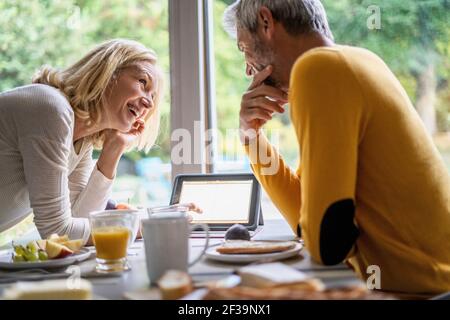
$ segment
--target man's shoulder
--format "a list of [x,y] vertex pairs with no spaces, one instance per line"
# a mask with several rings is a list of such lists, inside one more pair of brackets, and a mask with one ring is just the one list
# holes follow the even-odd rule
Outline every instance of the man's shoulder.
[[298,57],[296,61],[294,66],[311,64],[318,63],[336,62],[340,59],[340,55],[344,49],[338,46],[331,46],[329,47],[319,47],[311,49],[307,51]]
[[354,72],[354,67],[358,68],[361,54],[368,55],[363,49],[354,47],[342,46],[336,46],[315,48],[300,56],[294,65],[291,73],[290,86],[290,100],[293,101],[297,99],[304,101],[308,101],[316,105],[316,109],[321,108],[328,108],[331,102],[335,103],[338,96],[341,102],[350,101],[361,101],[362,97],[361,90]]
[[379,59],[374,53],[364,48],[341,45],[336,45],[334,46],[320,47],[309,50],[299,57],[294,64],[292,73],[295,74],[299,72],[304,72],[311,69],[315,72],[322,71],[322,72],[331,73],[338,71],[342,72],[349,64],[356,59]]
[[290,91],[291,95],[295,95],[296,88],[303,88],[299,91],[303,91],[307,88],[321,86],[320,84],[324,82],[336,82],[338,77],[342,76],[343,61],[339,54],[339,48],[331,47],[321,47],[319,48],[312,49],[303,54],[297,59],[292,68],[290,76]]
[[294,64],[291,73],[291,85],[296,85],[303,80],[309,82],[313,79],[318,79],[322,77],[329,79],[337,76],[342,73],[342,67],[344,62],[340,54],[341,49],[334,47],[321,47],[312,49],[301,55]]

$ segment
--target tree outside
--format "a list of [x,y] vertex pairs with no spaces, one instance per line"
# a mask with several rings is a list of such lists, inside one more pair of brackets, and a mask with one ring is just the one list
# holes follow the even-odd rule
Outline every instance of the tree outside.
[[[435,141],[443,156],[450,170],[450,6],[450,0],[407,1],[397,0],[323,0],[336,43],[364,47],[378,54],[390,67],[403,85],[430,133],[434,135]],[[242,55],[236,48],[236,43],[221,29],[223,13],[227,5],[235,1],[230,0],[214,1],[216,72],[217,93],[218,125],[222,131],[231,126],[237,128],[240,98],[250,83],[250,79],[245,78],[244,61]],[[286,161],[292,166],[296,166],[299,156],[294,132],[288,118],[289,112],[275,118],[265,126],[269,132],[276,130],[280,137],[279,148]],[[222,152],[228,152],[225,148]]]
[[[166,93],[169,92],[168,76],[169,70],[168,0],[110,0],[106,1],[90,0],[1,0],[0,8],[0,92],[22,85],[30,84],[32,76],[42,65],[47,64],[57,68],[63,68],[76,61],[95,45],[112,38],[127,38],[136,40],[155,50],[159,57],[159,61],[167,75],[167,84]],[[151,196],[167,197],[166,189],[171,188],[167,183],[170,178],[169,152],[170,140],[169,127],[170,95],[166,94],[162,109],[161,131],[157,144],[149,154],[131,152],[125,155],[120,164],[121,175],[117,178],[114,189],[117,200],[135,203],[144,203],[152,200]],[[22,234],[31,227],[33,217],[29,217],[10,231],[0,234],[0,246]],[[155,160],[146,167],[140,161],[147,161],[153,159]],[[150,172],[145,169],[149,166],[155,169]]]

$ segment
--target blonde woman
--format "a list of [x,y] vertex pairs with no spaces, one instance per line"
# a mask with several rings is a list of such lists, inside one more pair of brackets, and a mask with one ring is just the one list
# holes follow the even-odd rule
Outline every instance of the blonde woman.
[[[133,41],[119,39],[109,41],[98,46],[69,68],[60,71],[47,67],[42,68],[33,79],[33,84],[13,89],[0,94],[0,232],[12,227],[33,212],[35,224],[41,236],[46,237],[53,233],[68,234],[70,238],[82,238],[87,242],[90,235],[88,212],[104,209],[109,197],[118,162],[124,151],[134,148],[148,151],[155,141],[159,126],[159,104],[162,93],[163,74],[158,67],[155,53],[141,44]],[[93,161],[92,152],[94,147],[102,149],[98,161]]]

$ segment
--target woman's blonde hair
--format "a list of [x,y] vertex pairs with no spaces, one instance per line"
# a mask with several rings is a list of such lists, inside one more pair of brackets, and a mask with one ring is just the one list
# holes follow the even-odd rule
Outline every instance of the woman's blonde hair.
[[[135,66],[143,62],[148,62],[151,67],[149,71],[152,83],[154,103],[155,108],[153,113],[149,113],[145,121],[146,125],[144,131],[140,137],[129,149],[135,148],[148,152],[155,142],[158,135],[160,120],[160,104],[163,93],[163,73],[157,65],[157,57],[154,51],[135,41],[123,39],[114,39],[101,44],[96,47],[76,63],[64,70],[57,70],[47,66],[42,67],[33,78],[32,82],[49,85],[57,88],[65,94],[76,115],[79,119],[85,120],[88,126],[95,125],[101,120],[105,93],[108,86],[118,75],[123,69]],[[96,148],[102,148],[104,139],[101,131],[88,138]]]

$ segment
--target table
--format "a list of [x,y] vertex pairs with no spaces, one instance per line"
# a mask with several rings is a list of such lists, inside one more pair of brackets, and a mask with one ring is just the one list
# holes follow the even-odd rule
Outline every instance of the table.
[[[133,250],[137,252],[137,256],[130,256],[129,258],[132,270],[123,274],[120,278],[91,279],[94,286],[94,294],[103,297],[110,299],[122,299],[124,293],[146,288],[149,286],[149,282],[146,271],[145,258],[142,240],[135,243]],[[343,264],[332,266],[325,266],[314,263],[311,258],[306,249],[303,249],[299,257],[282,261],[290,266],[307,273],[322,280],[329,287],[356,284],[361,283],[353,271]],[[240,265],[220,263],[203,258],[201,261],[189,269],[189,273],[195,281],[200,281],[217,280],[225,277],[233,273]],[[254,240],[293,240],[295,237],[290,228],[284,220],[268,220],[262,230],[254,236]],[[190,239],[190,254],[196,256],[203,247],[204,239]],[[212,239],[210,245],[220,240],[221,239]],[[89,261],[85,263],[93,263]]]
[[[79,264],[81,275],[86,275],[93,285],[94,297],[101,299],[123,299],[125,293],[138,291],[149,287],[149,282],[146,269],[144,249],[142,240],[137,240],[130,249],[129,262],[132,269],[117,276],[94,276],[92,271],[95,267],[94,253],[90,259]],[[361,284],[361,280],[357,278],[354,272],[345,265],[341,264],[334,266],[324,266],[313,262],[306,249],[303,249],[300,256],[282,261],[292,267],[318,278],[322,280],[327,287],[333,287],[347,285]],[[217,280],[227,277],[242,265],[232,264],[227,264],[202,258],[202,260],[189,269],[189,273],[192,277],[194,281],[204,281]],[[295,236],[288,225],[284,220],[267,220],[262,230],[254,236],[254,240],[294,240]],[[190,254],[196,256],[202,250],[204,243],[204,239],[190,239]],[[221,239],[211,239],[210,244],[217,243]],[[7,286],[5,283],[0,286],[0,293]]]

